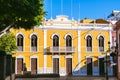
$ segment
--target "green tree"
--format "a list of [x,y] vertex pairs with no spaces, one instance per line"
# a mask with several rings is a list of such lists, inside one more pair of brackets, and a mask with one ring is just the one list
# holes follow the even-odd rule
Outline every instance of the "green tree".
[[13,35],[15,34],[13,34],[9,32],[7,33],[0,38],[0,50],[2,50],[10,54],[11,54],[13,50],[14,52],[17,48],[16,43],[16,37]]
[[40,25],[41,24],[45,14],[44,9],[44,7],[43,0],[0,0],[0,34],[1,34],[9,30],[11,27],[16,28],[21,28],[19,27],[26,29],[30,29],[37,25]]

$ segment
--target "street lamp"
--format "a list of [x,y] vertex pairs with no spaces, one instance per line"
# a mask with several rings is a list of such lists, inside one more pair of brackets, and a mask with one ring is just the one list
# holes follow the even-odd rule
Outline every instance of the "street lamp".
[[108,51],[110,54],[110,42],[108,42],[108,50],[105,56],[105,64],[106,68],[105,75],[105,79],[108,80],[108,72],[107,63],[111,60],[108,60],[108,54],[109,56]]
[[117,57],[118,49],[116,48],[118,48],[116,44],[116,47],[113,47],[113,50],[111,54],[109,55],[112,57],[113,61],[112,60],[113,64],[112,62],[113,70],[113,76],[117,76],[117,64],[116,66],[117,62]]

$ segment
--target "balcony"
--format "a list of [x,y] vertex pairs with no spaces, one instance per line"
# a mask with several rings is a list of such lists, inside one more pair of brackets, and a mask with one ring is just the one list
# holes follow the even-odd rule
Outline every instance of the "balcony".
[[87,52],[92,52],[92,47],[87,47]]
[[37,51],[37,47],[35,46],[30,48],[32,49],[31,50],[32,52],[36,52]]
[[99,47],[99,51],[101,52],[104,52],[104,47]]
[[53,53],[74,53],[75,51],[75,47],[50,47],[50,52]]
[[23,51],[23,46],[18,46],[17,49],[17,51]]

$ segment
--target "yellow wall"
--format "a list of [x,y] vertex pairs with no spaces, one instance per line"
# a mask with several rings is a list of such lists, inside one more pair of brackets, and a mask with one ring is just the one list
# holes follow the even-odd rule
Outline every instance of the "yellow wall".
[[[26,63],[26,67],[30,67],[30,56],[34,55],[38,56],[38,67],[44,67],[44,46],[43,48],[44,44],[44,35],[43,30],[26,30],[22,29],[18,30],[11,29],[11,33],[12,31],[15,35],[20,32],[24,34],[24,38],[25,42],[24,45],[25,47],[23,52],[17,52],[12,56],[16,56],[21,55],[25,57],[24,62]],[[105,55],[98,51],[98,41],[97,39],[98,35],[102,34],[105,38],[105,52],[108,48],[108,41],[110,40],[109,37],[109,32],[107,31],[99,31],[91,30],[93,31],[87,30],[83,30],[85,31],[81,31],[80,36],[81,46],[80,44],[81,48],[80,58],[81,60],[81,67],[85,67],[86,65],[86,56],[91,56],[93,57],[93,61],[96,61],[97,61],[98,57],[98,56],[103,55]],[[76,30],[47,30],[47,42],[46,40],[47,45],[47,49],[49,49],[52,45],[52,38],[51,38],[54,33],[60,34],[58,35],[60,36],[59,39],[60,47],[65,46],[66,42],[65,43],[65,38],[64,38],[67,33],[71,34],[73,38],[72,43],[73,41],[72,46],[75,46],[76,48],[75,53],[70,54],[73,56],[73,67],[77,67],[75,66],[78,65],[78,42],[77,44],[78,40],[78,31]],[[34,32],[38,35],[39,39],[38,37],[38,52],[30,52],[30,34],[34,33]],[[92,35],[93,47],[92,52],[87,52],[86,49],[86,41],[85,36],[87,35],[90,34]],[[66,65],[66,55],[68,54],[64,53],[60,53],[58,54],[60,57],[60,67],[65,67]],[[51,67],[53,66],[52,61],[52,56],[55,54],[51,53],[47,53],[47,67]],[[94,66],[98,66],[98,63],[96,62],[94,64]]]
[[[44,42],[43,38],[44,40],[43,31],[44,30],[27,30],[21,29],[17,30],[15,29],[11,29],[11,31],[14,35],[15,34],[16,37],[17,33],[22,33],[24,36],[24,51],[22,52],[15,52],[15,55],[14,53],[13,57],[20,56],[18,55],[24,56],[24,62],[26,63],[26,67],[30,67],[30,56],[34,56],[32,55],[38,56],[38,65],[39,67],[43,67],[44,63],[44,57],[43,53],[44,47],[43,49]],[[38,51],[36,52],[31,52],[30,49],[30,35],[35,32],[38,36]]]

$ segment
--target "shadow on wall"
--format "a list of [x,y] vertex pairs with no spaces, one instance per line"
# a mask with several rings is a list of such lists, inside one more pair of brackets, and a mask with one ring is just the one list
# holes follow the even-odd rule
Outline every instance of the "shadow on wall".
[[[73,75],[90,76],[105,76],[106,67],[105,64],[106,64],[105,61],[105,57],[93,56],[89,57],[88,57],[84,59],[79,63],[77,64],[73,70],[72,74],[73,72]],[[113,76],[114,73],[115,75],[115,71],[113,74],[113,66],[111,66],[111,62],[110,61],[108,62],[107,63],[108,75]],[[82,65],[80,69],[77,69],[78,67],[81,63],[85,65],[83,67]],[[97,60],[93,61],[93,58],[97,58]],[[107,58],[110,59],[110,57]]]

